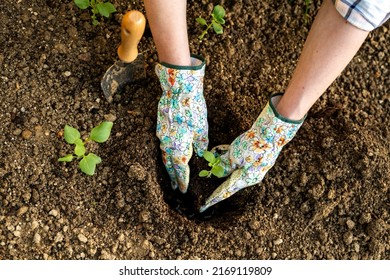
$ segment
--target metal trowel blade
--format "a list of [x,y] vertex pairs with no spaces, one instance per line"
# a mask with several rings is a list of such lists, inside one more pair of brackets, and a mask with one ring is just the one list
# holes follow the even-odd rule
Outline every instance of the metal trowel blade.
[[106,72],[103,77],[101,81],[101,87],[104,93],[106,99],[110,104],[113,100],[113,96],[121,90],[128,84],[145,78],[146,76],[145,65],[143,56],[140,53],[135,60],[131,63],[127,63],[120,61],[115,62]]

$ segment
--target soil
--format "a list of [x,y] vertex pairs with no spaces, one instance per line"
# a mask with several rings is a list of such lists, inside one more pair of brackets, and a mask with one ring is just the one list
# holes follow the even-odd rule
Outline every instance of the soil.
[[[120,23],[122,15],[129,9],[144,10],[141,1],[114,0],[118,13],[94,27],[87,12],[79,10],[71,1],[21,1],[1,0],[0,9],[0,259],[390,259],[390,171],[390,135],[389,22],[372,32],[348,67],[313,107],[298,134],[285,148],[261,184],[244,190],[199,216],[196,209],[223,180],[198,178],[197,173],[206,166],[203,160],[195,157],[191,161],[191,182],[189,195],[183,196],[173,192],[161,159],[158,140],[155,136],[157,105],[162,91],[153,70],[158,57],[148,26],[139,46],[145,58],[147,76],[145,80],[126,87],[110,104],[105,100],[100,87],[100,80],[109,66],[117,60],[116,49],[120,40]],[[188,20],[191,51],[206,58],[205,96],[208,107],[210,146],[229,143],[250,127],[272,93],[284,91],[296,64],[310,25],[320,5],[320,1],[314,1],[305,17],[303,1],[202,0],[188,2]],[[66,124],[78,128],[84,136],[102,120],[114,120],[112,135],[108,142],[87,147],[103,158],[94,177],[80,173],[76,162],[62,164],[56,160],[72,150],[61,135]],[[228,10],[223,36],[209,33],[202,43],[196,37],[202,32],[194,18],[210,14],[213,4],[221,3]]]

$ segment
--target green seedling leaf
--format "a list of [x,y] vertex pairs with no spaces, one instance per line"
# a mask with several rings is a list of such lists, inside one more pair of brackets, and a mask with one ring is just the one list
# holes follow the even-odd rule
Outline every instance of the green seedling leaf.
[[212,14],[218,19],[222,19],[225,15],[226,13],[223,7],[219,5],[216,5],[213,10]]
[[101,143],[106,141],[110,135],[113,124],[112,122],[102,122],[100,125],[92,129],[90,136],[90,138],[83,141],[80,137],[80,132],[76,129],[67,125],[65,126],[64,131],[64,137],[67,143],[75,145],[74,150],[74,154],[69,154],[65,156],[58,159],[58,161],[63,162],[71,162],[75,158],[80,159],[79,166],[81,171],[88,175],[92,175],[95,173],[96,165],[101,162],[101,158],[93,153],[90,153],[85,156],[86,150],[85,144],[90,140]]
[[106,2],[105,5],[106,10],[111,14],[111,13],[115,13],[117,11],[115,7],[112,3],[108,2]]
[[96,169],[96,165],[100,163],[101,162],[101,158],[98,156],[92,153],[90,153],[82,159],[79,164],[81,171],[88,175],[94,175],[95,169]]
[[208,161],[208,166],[211,167],[211,171],[205,170],[200,171],[199,176],[202,177],[211,177],[209,176],[214,175],[219,178],[220,178],[224,176],[224,168],[218,164],[222,163],[221,162],[221,158],[218,156],[219,157],[215,157],[213,153],[208,151],[205,151],[203,155],[203,158]]
[[99,22],[96,16],[97,15],[103,16],[108,18],[112,13],[116,12],[116,9],[114,5],[110,2],[105,2],[105,0],[74,0],[75,5],[81,9],[83,10],[85,9],[89,9],[92,14],[91,17],[93,26],[99,25]]
[[109,12],[105,9],[104,4],[105,3],[98,3],[96,6],[98,13],[103,16],[108,17],[109,17]]
[[203,156],[209,163],[213,164],[216,160],[214,154],[208,151],[205,151],[203,155]]
[[220,166],[216,165],[212,167],[211,172],[214,175],[219,178],[223,177],[224,173],[224,168]]
[[89,139],[99,143],[103,143],[103,142],[107,141],[110,135],[113,124],[113,122],[102,122],[101,124],[96,127],[92,129]]
[[203,171],[200,171],[199,176],[202,177],[208,177],[210,175],[210,171],[205,170],[201,170]]
[[222,18],[217,18],[215,19],[218,23],[222,24],[225,24],[225,20]]
[[197,18],[196,19],[196,20],[199,24],[204,25],[206,26],[207,24],[206,20],[200,17],[199,17]]
[[225,24],[225,20],[224,17],[226,13],[224,8],[222,6],[218,5],[213,8],[213,10],[211,14],[211,21],[209,22],[203,18],[201,17],[196,18],[197,22],[205,27],[201,34],[201,35],[197,37],[202,41],[205,35],[208,34],[208,30],[212,28],[213,28],[216,34],[223,34],[223,29],[222,24]]
[[74,2],[78,8],[79,7],[81,9],[87,9],[90,5],[89,0],[74,0]]
[[73,159],[73,155],[71,154],[69,154],[65,156],[58,159],[59,162],[71,162]]
[[80,139],[80,132],[76,129],[70,126],[66,125],[64,129],[64,137],[66,142],[70,144],[74,144],[77,139]]
[[75,146],[74,153],[79,157],[83,156],[85,154],[86,150],[85,145],[84,147],[84,142],[80,139],[76,139],[74,145],[75,143]]
[[213,21],[212,23],[214,31],[218,34],[223,34],[223,29],[222,25],[217,22]]
[[114,5],[109,2],[105,2],[107,3],[98,3],[96,7],[97,7],[98,12],[105,17],[109,18],[110,14],[116,12]]

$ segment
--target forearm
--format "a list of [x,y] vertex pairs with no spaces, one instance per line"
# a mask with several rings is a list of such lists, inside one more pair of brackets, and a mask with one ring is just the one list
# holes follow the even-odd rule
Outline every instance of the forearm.
[[183,0],[144,0],[148,20],[156,46],[160,62],[164,62],[181,66],[186,66],[191,64],[186,21],[186,9],[187,1]]
[[291,119],[301,119],[308,111],[311,107],[343,70],[351,60],[361,46],[368,34],[368,31],[364,31],[352,25],[344,20],[337,11],[330,0],[325,0],[313,24],[306,41],[299,60],[298,64],[284,95],[278,104],[277,109],[281,115]]

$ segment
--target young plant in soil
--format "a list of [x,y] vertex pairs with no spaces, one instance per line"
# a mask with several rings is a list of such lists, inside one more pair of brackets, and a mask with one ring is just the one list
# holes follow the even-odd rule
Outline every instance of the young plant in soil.
[[[309,22],[309,11],[310,7],[312,4],[312,0],[304,0],[304,7],[303,11],[304,15],[304,20],[305,24],[308,24]],[[295,1],[296,0],[294,0],[290,0],[288,1],[291,6]]]
[[108,2],[104,2],[104,0],[73,0],[76,5],[76,6],[83,10],[84,10],[89,8],[90,9],[92,13],[91,17],[92,21],[92,24],[95,26],[99,24],[99,22],[97,19],[97,15],[103,16],[107,18],[113,13],[117,11],[115,7],[112,3]]
[[310,6],[312,3],[312,1],[310,0],[304,0],[305,5],[304,16],[305,24],[308,24],[309,20],[309,10]]
[[81,138],[80,132],[76,129],[70,126],[66,125],[64,129],[64,138],[67,143],[75,145],[74,154],[69,154],[65,156],[58,159],[59,162],[71,162],[74,158],[80,160],[79,165],[81,171],[88,175],[93,175],[97,164],[101,163],[101,158],[94,153],[90,153],[86,154],[86,150],[85,146],[88,142],[93,141],[98,143],[102,143],[108,140],[110,135],[113,124],[112,122],[103,122],[92,129],[90,134],[88,138],[83,141]]
[[204,170],[200,171],[199,176],[201,177],[205,177],[210,178],[212,174],[213,175],[219,178],[220,178],[224,175],[224,171],[223,167],[219,166],[219,164],[221,161],[222,160],[218,157],[215,157],[213,153],[208,151],[205,151],[203,155],[203,158],[208,162],[208,166],[212,168],[209,170]]
[[212,27],[215,33],[218,34],[223,34],[223,29],[222,25],[225,24],[224,15],[225,17],[225,12],[224,8],[220,5],[216,5],[213,10],[211,14],[211,21],[209,24],[204,18],[200,17],[196,18],[196,21],[200,24],[206,28],[204,30],[198,38],[202,41],[204,37],[208,32],[208,30]]

